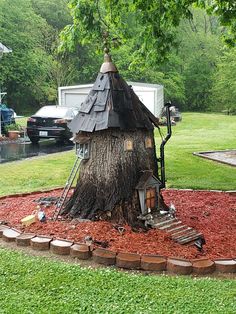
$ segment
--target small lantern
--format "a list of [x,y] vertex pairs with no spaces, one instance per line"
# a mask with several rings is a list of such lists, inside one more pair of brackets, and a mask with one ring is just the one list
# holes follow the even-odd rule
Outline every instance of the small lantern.
[[157,208],[159,194],[161,183],[152,173],[152,171],[144,171],[143,175],[142,175],[138,184],[136,188],[138,192],[140,205],[142,214],[145,215],[151,210],[153,210]]

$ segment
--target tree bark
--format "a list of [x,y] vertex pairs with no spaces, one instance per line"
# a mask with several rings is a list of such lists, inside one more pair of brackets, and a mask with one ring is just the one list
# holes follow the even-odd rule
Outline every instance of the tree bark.
[[[133,132],[123,132],[117,129],[109,129],[89,134],[90,138],[90,159],[81,161],[80,173],[77,184],[73,194],[62,211],[62,214],[66,214],[71,217],[77,217],[89,219],[106,219],[122,223],[136,224],[137,217],[140,213],[140,209],[137,191],[135,188],[144,170],[152,170],[154,175],[158,177],[157,159],[153,131],[143,130],[137,130]],[[124,145],[125,140],[131,140],[133,143],[133,151],[125,151]],[[152,143],[152,148],[145,148],[145,138],[150,138]]]

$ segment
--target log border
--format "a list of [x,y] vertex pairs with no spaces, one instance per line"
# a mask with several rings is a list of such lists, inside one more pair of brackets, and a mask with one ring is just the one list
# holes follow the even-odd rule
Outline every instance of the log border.
[[[136,270],[154,273],[173,273],[179,275],[187,275],[194,274],[192,275],[218,274],[223,274],[227,273],[236,275],[236,256],[232,258],[224,258],[212,260],[205,258],[198,260],[183,259],[173,256],[168,257],[164,256],[158,256],[153,254],[146,255],[136,254],[128,252],[118,252],[107,249],[93,248],[83,243],[75,243],[71,242],[66,239],[52,238],[49,236],[35,234],[35,236],[31,238],[33,239],[37,237],[42,238],[49,238],[47,249],[54,254],[64,255],[65,253],[73,259],[76,257],[78,260],[91,259],[96,263],[105,266],[115,266],[118,268],[123,268],[127,270]],[[62,186],[57,188],[14,194],[12,195],[0,196],[0,200],[15,197],[13,198],[20,197],[53,191],[61,190]],[[83,245],[87,252],[89,252],[88,255],[79,257],[74,255],[72,250],[70,248],[75,244]],[[174,189],[167,189],[169,190],[192,191],[218,192],[236,195],[236,191],[206,190],[180,189]],[[72,243],[68,250],[61,252],[60,246],[55,247],[55,240],[63,241]],[[104,259],[107,255],[111,259],[112,256],[112,261],[104,263]],[[33,250],[42,250],[42,247],[34,247],[30,246]],[[8,231],[10,230],[8,229],[16,231],[16,229],[5,226]],[[150,260],[146,263],[142,262],[149,256]],[[3,236],[2,241],[8,242]],[[204,260],[208,260],[206,264],[202,263]],[[17,240],[15,237],[15,242],[17,246]],[[25,234],[17,230],[22,235]],[[160,258],[162,262],[160,268]],[[97,258],[101,256],[101,258]]]

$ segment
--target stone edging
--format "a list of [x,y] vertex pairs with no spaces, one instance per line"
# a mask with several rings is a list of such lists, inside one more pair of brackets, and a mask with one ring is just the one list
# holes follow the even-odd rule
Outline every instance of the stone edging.
[[53,254],[60,255],[67,255],[72,258],[76,258],[80,260],[85,260],[92,259],[96,263],[107,266],[113,265],[119,268],[131,270],[141,270],[153,272],[167,271],[167,273],[171,273],[179,275],[190,275],[188,274],[204,275],[214,273],[236,273],[236,258],[228,259],[229,258],[211,260],[206,258],[200,259],[190,260],[173,257],[169,257],[154,255],[142,255],[133,253],[121,252],[114,252],[107,249],[98,248],[94,249],[93,246],[89,246],[84,243],[75,243],[62,239],[55,239],[45,236],[23,233],[15,229],[2,225],[0,228],[0,237],[6,242],[16,242],[16,245],[23,247],[29,246],[34,250],[43,251],[50,250]]

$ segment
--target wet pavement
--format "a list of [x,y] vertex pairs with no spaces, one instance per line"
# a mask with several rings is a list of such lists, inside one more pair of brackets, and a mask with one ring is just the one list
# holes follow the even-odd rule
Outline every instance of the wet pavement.
[[0,143],[0,163],[4,163],[13,161],[20,160],[37,156],[41,156],[54,153],[68,151],[73,149],[75,145],[71,144],[59,144],[57,143],[53,140],[46,140],[40,141],[38,145],[33,145],[31,142],[26,140],[27,141],[21,141],[4,143]]

